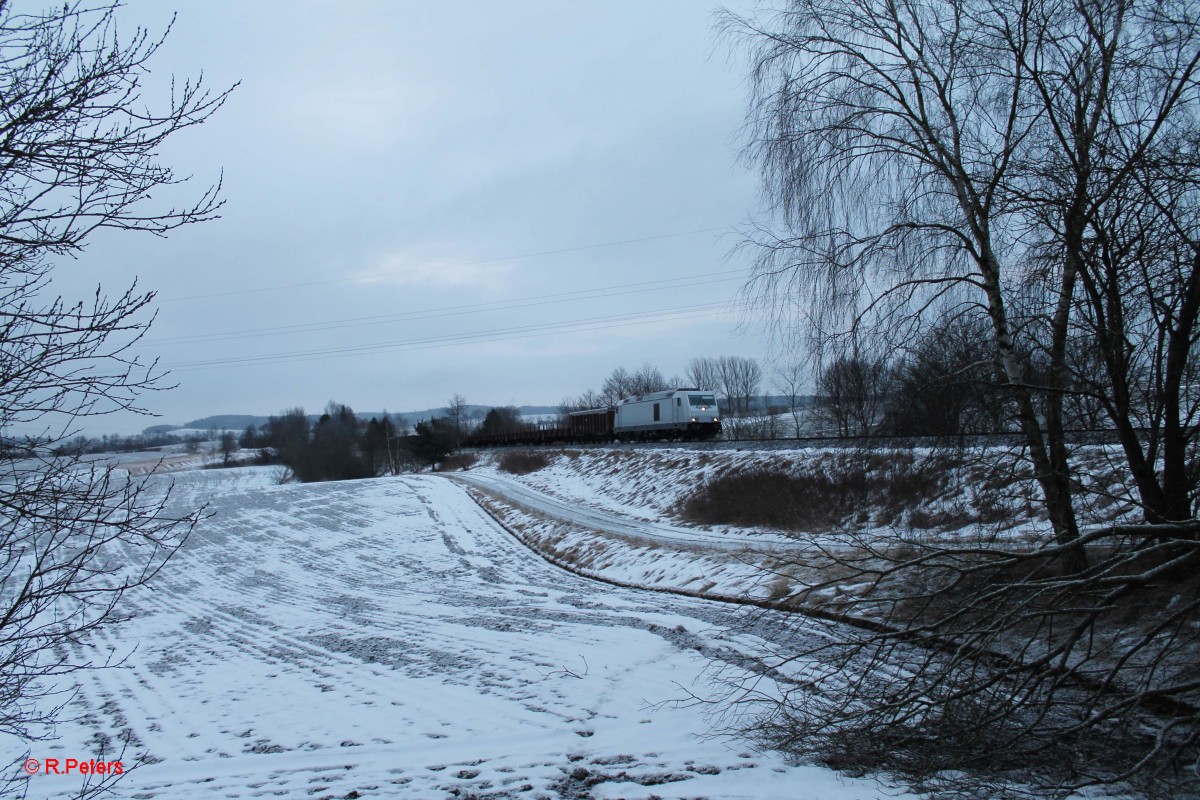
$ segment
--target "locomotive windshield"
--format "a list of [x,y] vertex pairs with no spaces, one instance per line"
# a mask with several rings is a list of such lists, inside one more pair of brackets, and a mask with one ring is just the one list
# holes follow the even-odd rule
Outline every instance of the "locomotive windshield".
[[701,395],[693,394],[689,396],[689,404],[692,406],[703,406],[716,407],[715,395]]

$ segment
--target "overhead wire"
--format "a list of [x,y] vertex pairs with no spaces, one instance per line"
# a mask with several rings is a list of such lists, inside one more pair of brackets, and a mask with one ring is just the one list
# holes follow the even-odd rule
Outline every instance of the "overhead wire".
[[322,280],[225,291],[173,297],[157,297],[159,303],[170,303],[294,289],[324,286],[420,273],[435,269],[443,270],[566,253],[700,234],[730,230],[724,226],[592,244],[456,263],[447,265],[437,264],[410,269]]
[[[179,371],[301,362],[386,352],[458,346],[589,331],[715,316],[731,312],[731,303],[721,302],[571,320],[398,340],[254,355],[192,360],[164,366]],[[153,344],[163,346],[229,341],[302,333],[328,331],[406,321],[418,321],[587,300],[642,294],[656,291],[729,282],[745,276],[717,271],[648,281],[403,312],[180,336],[153,340]],[[464,262],[451,265],[431,265],[413,269],[374,274],[371,278],[397,277],[437,269],[449,269],[727,230],[727,228],[708,228]],[[163,299],[171,302],[363,281],[363,275],[341,278]]]
[[678,288],[682,285],[692,287],[743,280],[744,273],[738,272],[731,275],[727,270],[686,276],[518,298],[457,305],[388,314],[348,318],[202,334],[148,339],[146,343],[163,346],[244,339],[351,328],[405,321],[413,321],[466,315],[485,311],[510,310],[581,300],[588,300],[640,294]]
[[173,371],[178,371],[321,360],[357,355],[472,344],[485,344],[508,340],[566,333],[575,333],[659,322],[698,318],[728,314],[732,309],[729,302],[719,302],[634,313],[487,330],[370,344],[218,359],[201,360],[163,365]]

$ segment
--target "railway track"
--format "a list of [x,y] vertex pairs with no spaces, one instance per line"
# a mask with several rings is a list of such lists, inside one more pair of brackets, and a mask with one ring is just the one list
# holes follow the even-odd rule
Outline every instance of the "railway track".
[[[786,450],[799,448],[910,449],[921,448],[944,449],[999,448],[1023,448],[1026,443],[1023,433],[996,433],[958,436],[929,435],[919,436],[808,436],[770,439],[753,437],[698,440],[673,439],[621,442],[573,442],[568,440],[533,443],[493,444],[482,446],[463,447],[466,451],[483,452],[493,450],[543,448],[561,448],[607,450],[656,449],[670,448],[703,451],[736,450]],[[1116,431],[1067,431],[1067,444],[1078,446],[1118,444]]]

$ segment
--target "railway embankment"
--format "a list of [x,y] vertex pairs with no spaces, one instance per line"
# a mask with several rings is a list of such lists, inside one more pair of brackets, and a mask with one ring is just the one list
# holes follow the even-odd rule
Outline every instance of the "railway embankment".
[[[586,576],[621,584],[724,600],[787,605],[789,597],[805,589],[806,605],[822,600],[834,605],[855,589],[829,574],[830,552],[852,558],[919,545],[1023,548],[1046,531],[1033,478],[1019,467],[998,472],[995,459],[978,450],[821,448],[784,450],[744,449],[700,452],[687,448],[639,448],[623,449],[538,449],[536,459],[512,459],[512,453],[482,452],[466,471],[451,473],[494,518],[547,560]],[[1089,523],[1111,524],[1127,513],[1116,477],[1107,470],[1104,449],[1094,448],[1084,480],[1113,499],[1093,506]],[[504,465],[520,462],[524,468],[504,470]]]
[[779,556],[771,551],[742,547],[719,550],[711,547],[617,533],[526,505],[508,496],[496,486],[484,487],[468,484],[468,493],[497,523],[545,560],[569,572],[617,586],[644,589],[718,601],[766,605],[778,600],[765,576]]

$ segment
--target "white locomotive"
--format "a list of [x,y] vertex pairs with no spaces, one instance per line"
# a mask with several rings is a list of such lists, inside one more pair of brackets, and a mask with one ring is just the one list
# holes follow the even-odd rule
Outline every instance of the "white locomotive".
[[616,407],[613,431],[617,439],[677,437],[682,438],[710,438],[720,433],[720,419],[715,393],[710,390],[684,388],[657,392],[623,399]]
[[462,441],[465,446],[527,445],[576,442],[599,442],[670,438],[707,439],[720,434],[721,426],[715,394],[712,390],[694,389],[675,389],[626,398],[613,407],[596,408],[572,412],[563,420],[551,423],[519,423],[506,430],[469,433]]

